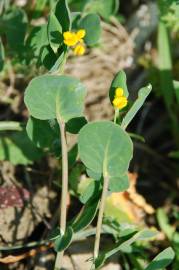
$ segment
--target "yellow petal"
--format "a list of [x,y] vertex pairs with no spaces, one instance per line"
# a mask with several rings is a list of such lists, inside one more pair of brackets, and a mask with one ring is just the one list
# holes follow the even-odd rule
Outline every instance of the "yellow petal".
[[85,47],[83,45],[79,44],[75,47],[74,52],[74,54],[78,56],[83,55],[85,52]]
[[123,88],[118,87],[117,89],[116,87],[115,93],[115,97],[122,97],[124,93],[124,92]]
[[114,108],[115,107],[117,108],[120,109],[124,108],[127,104],[127,98],[123,96],[124,97],[115,97],[113,101]]
[[68,31],[66,32],[64,32],[63,35],[64,39],[71,39],[73,34],[72,32]]
[[71,32],[67,31],[69,32],[65,32],[63,33],[64,39],[64,43],[68,46],[75,46],[76,45],[78,41],[77,37],[75,33]]
[[76,35],[77,35],[78,40],[80,40],[84,38],[86,34],[86,31],[83,29],[79,29],[81,30],[77,31]]

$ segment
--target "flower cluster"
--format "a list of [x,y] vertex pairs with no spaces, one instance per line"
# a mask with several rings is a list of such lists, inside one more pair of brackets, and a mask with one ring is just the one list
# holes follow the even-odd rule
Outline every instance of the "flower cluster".
[[117,89],[116,87],[115,94],[113,101],[114,102],[112,102],[115,108],[120,109],[124,108],[127,104],[127,102],[128,102],[126,97],[124,95],[124,91],[123,89],[118,87]]
[[77,33],[69,31],[63,33],[64,40],[64,44],[65,44],[70,47],[73,47],[74,50],[73,51],[75,55],[83,55],[85,52],[85,48],[83,38],[85,37],[86,33],[87,32],[83,29],[81,29],[76,32]]

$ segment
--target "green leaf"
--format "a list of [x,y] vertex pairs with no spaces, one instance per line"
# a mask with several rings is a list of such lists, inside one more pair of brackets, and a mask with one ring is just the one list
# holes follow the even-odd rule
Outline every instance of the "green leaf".
[[101,178],[101,173],[97,173],[87,168],[86,171],[88,176],[93,179],[96,180],[100,180]]
[[68,153],[68,159],[69,167],[73,167],[73,165],[74,165],[77,158],[78,152],[78,148],[76,143],[70,150]]
[[96,194],[99,192],[100,185],[99,182],[93,181],[95,180],[90,179],[90,180],[85,188],[81,194],[79,198],[80,200],[83,204],[88,203],[86,202]]
[[67,227],[65,234],[64,235],[61,231],[61,235],[57,238],[55,240],[54,244],[54,248],[56,252],[59,252],[63,250],[67,249],[67,248],[70,244],[72,240],[73,235],[73,231],[72,227]]
[[124,96],[128,97],[129,94],[127,86],[127,80],[125,72],[122,70],[118,72],[115,76],[111,84],[111,86],[109,92],[109,97],[111,102],[111,104],[114,98],[116,88],[120,87],[121,88],[124,90]]
[[55,62],[56,64],[57,58],[55,54],[49,45],[47,46],[42,47],[40,53],[38,61],[38,65],[43,65],[49,70],[53,69],[54,65]]
[[169,39],[168,30],[164,22],[160,21],[158,27],[158,49],[159,57],[158,61],[159,63],[160,77],[160,81],[161,89],[167,108],[170,109],[173,102],[174,96],[174,92],[172,70],[172,61],[170,49],[170,44]]
[[75,233],[85,228],[91,223],[95,216],[98,208],[99,198],[93,198],[87,202],[82,209],[79,214],[75,219],[71,225]]
[[56,118],[57,110],[60,115],[61,119],[66,122],[75,117],[80,117],[83,111],[83,107],[86,90],[79,80],[70,76],[63,75],[59,76],[49,75],[44,75],[35,78],[31,81],[26,89],[25,94],[25,103],[31,115],[36,118],[43,120],[46,120]]
[[71,20],[70,13],[68,5],[67,0],[58,0],[55,8],[55,15],[59,22],[62,27],[63,32],[70,30],[71,26]]
[[48,240],[53,241],[57,239],[57,237],[58,239],[60,235],[61,237],[61,232],[59,227],[58,227],[54,229],[53,229],[50,233],[48,237]]
[[169,154],[170,159],[171,158],[175,158],[178,159],[179,157],[179,151],[171,151]]
[[[88,5],[88,9],[87,7],[88,12],[93,12],[97,13],[102,17],[107,20],[109,20],[111,15],[115,15],[119,9],[119,1],[117,0],[91,0]],[[76,3],[76,0],[75,1]]]
[[131,237],[127,240],[121,243],[121,242],[118,244],[116,244],[116,247],[109,251],[104,253],[104,254],[99,255],[99,256],[95,262],[95,269],[99,269],[104,263],[108,258],[120,251],[123,251],[128,250],[128,249],[131,245],[132,244],[136,241],[143,240],[148,240],[156,236],[157,233],[154,231],[146,229],[145,229],[141,231],[136,233]]
[[68,121],[66,125],[66,131],[73,134],[78,134],[80,130],[83,126],[87,124],[87,121],[85,117],[75,117],[77,118],[73,118]]
[[166,268],[173,260],[175,256],[175,254],[172,248],[170,247],[168,248],[167,248],[158,254],[152,261],[145,269],[146,270],[161,270]]
[[0,39],[0,71],[3,69],[5,56],[4,48],[3,44],[1,40],[1,37]]
[[7,38],[8,43],[11,48],[15,50],[20,50],[22,47],[24,43],[24,41],[27,25],[27,16],[24,10],[15,7],[9,10],[3,15],[1,24],[2,24],[4,30]]
[[169,219],[167,215],[164,210],[165,209],[160,208],[158,209],[157,210],[157,220],[160,227],[162,231],[168,238],[168,239],[172,240],[173,236],[175,232],[175,228],[171,225],[169,223]]
[[83,127],[80,131],[78,140],[79,154],[80,157],[85,166],[96,173],[102,174],[111,178],[117,178],[124,174],[128,169],[129,163],[132,156],[132,152],[133,148],[131,140],[127,133],[124,131],[117,125],[109,121],[102,121],[100,122],[89,123]]
[[11,163],[15,165],[20,164],[24,165],[31,164],[35,161],[40,159],[42,157],[43,153],[43,152],[36,148],[30,140],[27,135],[25,131],[19,131],[21,132],[16,132],[12,134],[13,135],[7,137],[3,136],[1,136],[0,141],[0,160],[7,160],[11,162]]
[[40,148],[44,148],[51,149],[52,146],[55,140],[60,140],[60,136],[59,127],[56,120],[55,119],[53,120],[48,121],[46,120],[40,120],[33,117],[30,117],[27,123],[26,129],[28,136],[33,143],[38,147]]
[[177,101],[178,105],[179,103],[179,81],[173,81],[175,93]]
[[148,85],[147,86],[140,89],[138,94],[138,98],[137,99],[132,106],[125,116],[122,121],[121,126],[124,129],[126,129],[129,124],[135,116],[144,103],[147,97],[150,93],[152,89],[152,87],[150,84]]
[[65,59],[65,52],[63,51],[51,67],[50,69],[50,73],[53,73],[57,71],[60,73],[63,68],[63,64]]
[[125,174],[125,175],[115,178],[111,178],[109,184],[109,190],[112,192],[122,192],[128,189],[129,187],[129,183],[128,174]]
[[93,14],[91,13],[82,18],[79,23],[78,28],[80,29],[84,29],[86,30],[86,34],[84,38],[85,43],[89,46],[92,46],[97,44],[99,40],[101,33],[100,19],[98,15],[97,14]]
[[51,47],[55,54],[57,51],[59,47],[62,43],[63,41],[62,28],[54,13],[52,11],[49,17],[47,29],[49,42]]
[[42,49],[43,48],[49,44],[47,32],[47,24],[42,25],[37,27],[34,27],[32,31],[27,40],[26,44],[31,48],[33,52],[36,57],[39,57],[40,53]]

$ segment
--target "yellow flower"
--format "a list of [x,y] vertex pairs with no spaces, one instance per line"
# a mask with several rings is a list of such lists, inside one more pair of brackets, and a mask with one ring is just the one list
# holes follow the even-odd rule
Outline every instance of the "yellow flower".
[[85,52],[85,48],[83,44],[78,44],[75,48],[74,50],[74,54],[78,56],[80,56],[84,54]]
[[116,87],[115,93],[115,97],[122,97],[124,93],[124,90],[122,88],[118,87],[117,89]]
[[74,54],[80,56],[78,55],[83,55],[85,52],[85,48],[83,38],[85,37],[86,33],[87,32],[83,29],[78,30],[75,34],[75,32],[68,31],[63,33],[64,40],[64,44],[65,44],[70,47],[74,47]]
[[127,104],[127,102],[128,102],[126,97],[124,95],[124,91],[123,89],[118,87],[117,89],[116,87],[115,94],[113,101],[114,102],[112,102],[115,108],[120,109],[124,108]]
[[79,29],[81,30],[78,30],[76,34],[77,36],[78,41],[80,41],[80,42],[84,40],[81,40],[85,37],[86,33],[87,32],[83,29]]
[[66,32],[64,32],[63,35],[64,39],[64,43],[68,46],[75,46],[77,44],[78,40],[76,33],[75,33],[68,31]]

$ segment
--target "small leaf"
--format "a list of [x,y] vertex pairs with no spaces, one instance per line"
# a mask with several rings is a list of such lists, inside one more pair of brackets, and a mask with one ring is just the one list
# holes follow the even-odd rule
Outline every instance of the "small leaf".
[[77,118],[73,118],[69,120],[66,124],[66,131],[73,134],[78,134],[80,130],[83,126],[87,124],[87,121],[85,117],[75,117]]
[[175,256],[175,254],[172,248],[170,247],[168,248],[167,248],[158,254],[152,261],[145,269],[146,270],[161,270],[166,268],[173,260]]
[[45,148],[50,149],[55,140],[60,140],[60,136],[59,127],[56,120],[55,119],[53,120],[48,121],[46,120],[40,120],[33,117],[30,117],[27,124],[26,129],[28,135],[31,140],[37,147],[41,148]]
[[4,27],[4,29],[7,39],[9,45],[12,49],[20,51],[22,48],[24,44],[24,40],[27,26],[27,16],[24,10],[21,10],[23,9],[13,7],[5,13],[2,17],[2,24]]
[[50,70],[54,67],[54,63],[56,63],[57,59],[55,54],[49,45],[47,46],[45,46],[41,48],[40,54],[38,59],[38,63],[36,64],[40,65],[44,65],[48,70]]
[[127,129],[126,128],[137,113],[142,106],[150,92],[151,92],[152,88],[153,87],[149,84],[148,86],[144,87],[139,90],[138,98],[137,99],[132,106],[125,116],[122,121],[121,126],[123,129]]
[[49,44],[47,32],[47,24],[42,25],[37,27],[34,27],[28,38],[26,43],[28,47],[30,47],[36,57],[39,57],[41,51],[43,47],[48,45]]
[[51,47],[55,54],[57,51],[60,45],[62,44],[63,40],[62,32],[62,28],[54,13],[52,11],[49,17],[47,29],[49,42]]
[[0,160],[7,160],[11,162],[11,163],[15,165],[20,164],[24,165],[34,163],[32,162],[38,160],[42,157],[43,153],[42,151],[35,147],[28,137],[25,131],[19,131],[21,132],[16,132],[7,137],[5,136],[1,136],[0,141]]
[[98,15],[92,13],[87,15],[80,20],[78,28],[80,29],[84,29],[86,30],[86,34],[84,38],[85,42],[88,46],[92,46],[97,44],[99,40],[101,33],[100,19]]
[[86,92],[86,90],[79,80],[70,76],[61,75],[61,76],[48,75],[44,75],[35,78],[31,81],[26,89],[25,94],[25,103],[32,116],[39,119],[43,120],[47,120],[51,119],[56,118],[57,110],[60,115],[61,119],[66,122],[75,117],[79,117],[83,114],[84,99]]
[[2,42],[0,37],[0,72],[2,70],[4,65],[5,55],[3,43]]
[[174,233],[175,233],[175,229],[171,224],[170,226],[169,219],[163,208],[159,208],[158,210],[157,208],[157,217],[158,223],[162,231],[168,238],[169,239],[172,241]]
[[116,247],[109,251],[104,253],[104,254],[99,255],[99,256],[95,262],[95,269],[99,269],[105,262],[108,258],[120,251],[124,251],[128,250],[131,245],[132,244],[136,241],[141,240],[145,240],[155,237],[157,233],[154,231],[146,229],[143,230],[134,234],[133,235],[133,236],[121,243],[121,240],[119,244],[116,244]]
[[128,189],[129,187],[129,182],[128,175],[126,174],[117,178],[110,178],[109,186],[109,190],[112,192],[122,192]]
[[82,209],[78,216],[76,218],[71,225],[75,233],[85,228],[91,223],[95,216],[98,208],[99,198],[95,198],[88,201]]
[[54,248],[56,252],[59,252],[63,250],[67,249],[67,248],[70,244],[72,240],[73,235],[73,231],[72,227],[67,227],[65,234],[60,233],[62,234],[57,238],[55,240],[54,244]]
[[60,235],[61,237],[61,232],[59,227],[58,227],[54,229],[50,232],[48,239],[48,240],[53,241],[58,238],[59,238]]
[[65,59],[65,52],[63,51],[52,66],[51,65],[50,73],[53,73],[57,71],[58,71],[60,74],[61,68],[63,68],[63,64]]
[[129,94],[127,86],[127,80],[125,72],[122,70],[118,72],[114,78],[111,84],[110,90],[109,91],[109,95],[111,103],[112,103],[112,102],[114,98],[116,88],[118,88],[118,87],[123,89],[124,91],[124,96],[127,97],[128,97]]
[[62,27],[63,32],[70,30],[71,26],[71,20],[70,13],[68,5],[67,0],[58,0],[55,8],[55,15],[59,22]]
[[79,200],[80,198],[80,200],[83,204],[88,203],[86,202],[96,194],[99,192],[99,188],[100,188],[99,182],[97,182],[93,180],[91,180],[85,188],[81,194]]
[[132,149],[133,149],[131,140],[127,133],[124,131],[117,125],[109,121],[98,121],[100,122],[89,123],[83,127],[80,131],[78,139],[78,143],[79,155],[81,159],[85,166],[91,170],[96,173],[105,175],[111,178],[117,178],[124,174],[128,169],[129,163],[132,156]]
[[[90,0],[88,4],[88,12],[95,12],[97,13],[106,20],[108,20],[109,21],[111,16],[116,14],[119,9],[119,1],[113,0],[101,0],[95,1],[97,0]],[[76,0],[75,1],[76,3]]]

